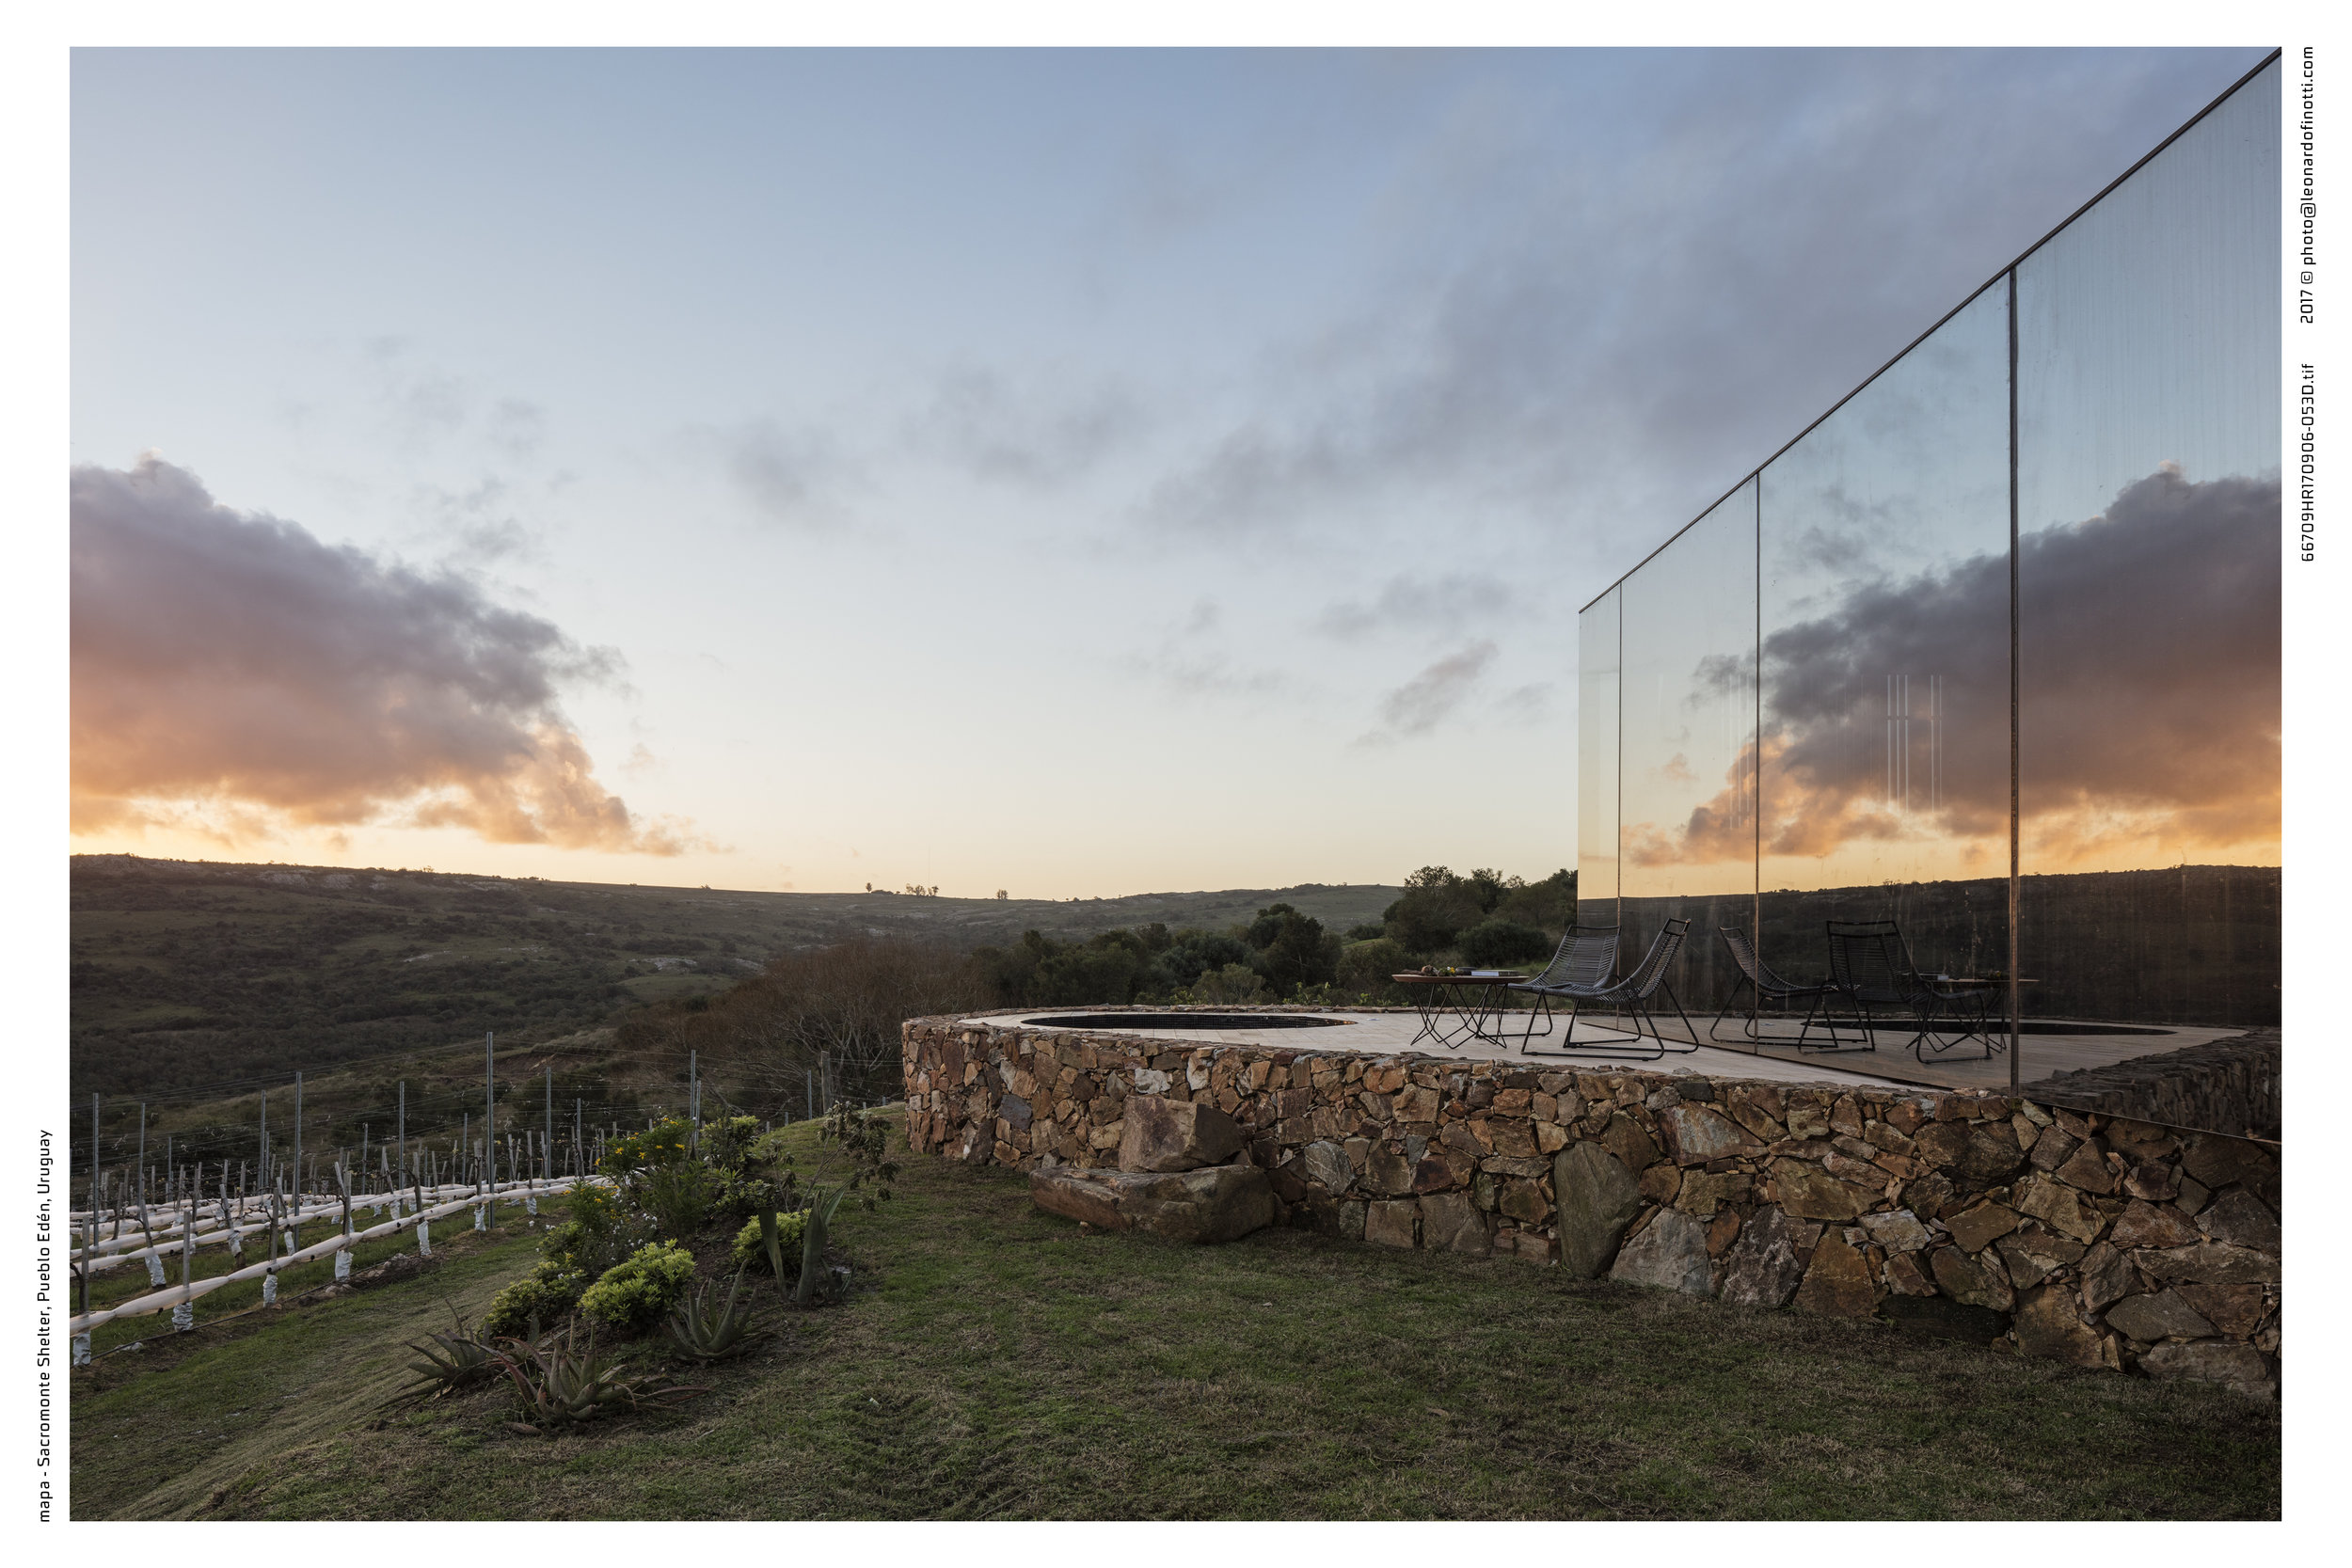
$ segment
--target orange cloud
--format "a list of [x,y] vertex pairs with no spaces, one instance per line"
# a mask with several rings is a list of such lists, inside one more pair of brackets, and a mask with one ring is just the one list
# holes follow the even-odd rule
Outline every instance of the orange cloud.
[[122,827],[192,826],[231,842],[270,836],[280,826],[335,829],[373,821],[465,828],[488,841],[675,856],[697,845],[678,824],[645,824],[596,782],[589,757],[556,701],[560,683],[611,677],[619,662],[610,651],[580,649],[549,622],[491,603],[475,584],[448,571],[427,575],[321,541],[298,525],[218,505],[193,474],[149,455],[127,471],[83,466],[72,471],[72,830],[78,834]]

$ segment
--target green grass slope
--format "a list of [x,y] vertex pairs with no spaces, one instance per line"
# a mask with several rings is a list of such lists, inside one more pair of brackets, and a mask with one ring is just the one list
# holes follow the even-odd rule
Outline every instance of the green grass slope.
[[908,1157],[897,1200],[839,1226],[863,1286],[846,1305],[806,1315],[775,1312],[783,1336],[744,1360],[682,1378],[713,1389],[687,1407],[548,1440],[507,1434],[498,1394],[382,1418],[375,1405],[398,1383],[399,1342],[473,1312],[530,1261],[529,1237],[453,1237],[444,1268],[421,1279],[227,1324],[183,1353],[167,1341],[75,1380],[73,1507],[78,1517],[398,1518],[2277,1518],[2281,1504],[2277,1410],[2221,1389],[2066,1369],[1865,1324],[1737,1309],[1502,1261],[1390,1252],[1285,1230],[1207,1250],[1093,1233],[1033,1209],[1023,1175]]

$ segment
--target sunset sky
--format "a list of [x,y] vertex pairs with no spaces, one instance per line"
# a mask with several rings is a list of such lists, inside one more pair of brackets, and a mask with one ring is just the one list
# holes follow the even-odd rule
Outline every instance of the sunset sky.
[[1429,861],[1541,874],[1575,863],[1576,610],[2263,56],[2246,50],[2022,52],[1031,53],[79,52],[72,71],[74,848],[818,892],[904,883],[1027,897],[1395,879]]

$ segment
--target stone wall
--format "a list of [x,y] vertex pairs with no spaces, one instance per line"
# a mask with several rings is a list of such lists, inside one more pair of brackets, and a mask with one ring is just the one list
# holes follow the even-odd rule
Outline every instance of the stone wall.
[[2260,1143],[1975,1093],[1739,1081],[1572,1063],[1520,1064],[1274,1046],[1218,1046],[1023,1027],[1009,1014],[1003,1022],[916,1019],[903,1025],[909,1138],[915,1150],[1013,1167],[1116,1165],[1127,1100],[1140,1094],[1212,1102],[1239,1121],[1248,1140],[1242,1156],[1269,1173],[1281,1222],[1378,1244],[1501,1256],[1759,1306],[1884,1318],[2074,1363],[2275,1389],[2280,1332],[2278,1162]]
[[2281,1132],[2280,1080],[2283,1040],[2278,1029],[2264,1029],[2166,1053],[2135,1058],[2102,1069],[2052,1075],[2024,1087],[2048,1101],[2105,1115],[2137,1117],[2175,1127],[2244,1132],[2276,1142]]

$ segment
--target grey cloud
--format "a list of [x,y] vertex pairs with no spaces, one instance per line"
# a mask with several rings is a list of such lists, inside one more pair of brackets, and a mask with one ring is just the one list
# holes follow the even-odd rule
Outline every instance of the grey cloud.
[[829,433],[814,427],[787,428],[773,420],[756,420],[727,433],[702,432],[704,437],[717,439],[728,476],[762,515],[771,521],[804,529],[823,529],[840,521],[845,494],[856,479],[856,469]]
[[1047,488],[1080,477],[1136,439],[1147,423],[1141,404],[1129,389],[1108,381],[1071,393],[1043,393],[1020,388],[994,371],[965,367],[942,376],[929,404],[909,420],[909,436],[917,449],[940,454],[985,479]]
[[[1654,55],[1633,58],[1586,151],[1559,156],[1554,128],[1528,129],[1552,110],[1500,93],[1479,106],[1483,134],[1432,145],[1418,176],[1394,193],[1393,229],[1427,237],[1422,254],[1401,259],[1387,293],[1308,327],[1276,355],[1243,409],[1139,494],[1139,521],[1211,533],[1334,523],[1353,500],[1428,489],[1478,499],[1528,520],[1616,529],[1639,516],[1638,539],[1663,538],[2177,122],[2192,65],[2064,55],[1912,51],[1902,55],[1789,51],[1677,60],[1671,93],[1640,93],[1637,73],[1663,68]],[[2193,67],[2223,86],[2222,66],[2202,55]]]
[[1425,736],[1465,704],[1499,654],[1493,641],[1481,640],[1438,660],[1381,699],[1379,712],[1384,727],[1360,738],[1362,743],[1378,744],[1396,737]]
[[239,831],[262,833],[273,821],[332,829],[402,814],[416,825],[462,827],[488,840],[675,855],[693,842],[677,824],[645,824],[596,783],[587,753],[557,702],[561,685],[613,679],[621,662],[612,650],[580,647],[547,620],[498,606],[464,577],[385,563],[352,547],[327,546],[296,524],[218,506],[194,475],[150,455],[127,471],[79,466],[71,474],[73,814],[79,831],[168,818],[177,807],[212,804]]
[[1468,624],[1488,623],[1510,612],[1514,606],[1513,586],[1501,578],[1480,574],[1449,573],[1427,578],[1405,573],[1388,580],[1371,600],[1341,601],[1328,606],[1314,619],[1314,630],[1343,641],[1362,640],[1383,630],[1403,627],[1450,632]]

